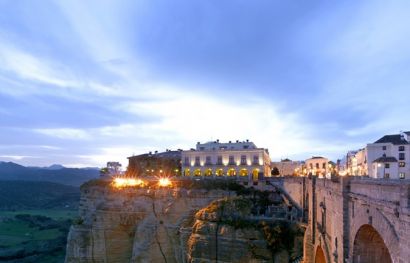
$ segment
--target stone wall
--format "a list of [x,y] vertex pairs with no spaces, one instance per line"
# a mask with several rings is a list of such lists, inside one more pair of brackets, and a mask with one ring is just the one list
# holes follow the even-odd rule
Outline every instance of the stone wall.
[[[315,262],[316,252],[322,250],[326,261],[342,263],[349,262],[378,262],[375,258],[376,252],[371,255],[356,255],[362,251],[371,251],[371,246],[378,246],[377,251],[387,250],[393,262],[407,262],[410,257],[410,182],[402,180],[385,180],[365,179],[358,177],[342,177],[331,180],[313,177],[304,179],[301,188],[296,182],[301,179],[289,178],[283,178],[285,182],[277,182],[287,191],[293,200],[302,200],[302,205],[307,211],[307,225],[304,243],[304,262]],[[381,244],[375,237],[373,244],[371,239],[366,241],[367,245],[362,245],[360,237],[366,236],[365,234],[358,235],[359,230],[370,229],[379,235],[384,242],[385,248]],[[367,236],[377,236],[368,234]]]

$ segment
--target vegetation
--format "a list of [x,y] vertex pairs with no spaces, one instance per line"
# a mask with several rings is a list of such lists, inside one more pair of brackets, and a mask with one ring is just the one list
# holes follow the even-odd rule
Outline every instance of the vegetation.
[[71,209],[69,210],[77,209],[80,196],[80,190],[76,187],[48,182],[9,181],[0,181],[0,210],[6,210],[13,211],[35,209]]
[[15,262],[64,262],[66,239],[72,221],[67,214],[65,218],[60,215],[56,219],[43,215],[47,210],[38,210],[40,211],[30,210],[31,214],[17,213],[13,216],[12,214],[3,213],[0,223],[0,261]]
[[[222,199],[213,202],[208,206],[198,212],[199,214],[203,213],[207,214],[216,213],[216,217],[208,217],[216,221],[218,228],[222,225],[228,225],[233,227],[236,229],[245,229],[247,228],[254,229],[261,232],[265,238],[269,249],[273,255],[283,250],[288,251],[291,261],[302,255],[303,229],[296,224],[284,221],[275,221],[269,222],[257,220],[257,218],[251,216],[253,215],[258,215],[257,210],[261,211],[261,208],[274,204],[269,197],[269,192],[263,192],[253,189],[249,189],[249,193],[246,197],[242,196]],[[217,236],[218,231],[216,231]]]

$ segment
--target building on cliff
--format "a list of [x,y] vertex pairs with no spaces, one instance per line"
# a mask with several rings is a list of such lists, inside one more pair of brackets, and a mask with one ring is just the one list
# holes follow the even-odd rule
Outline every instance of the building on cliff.
[[176,176],[180,175],[181,167],[181,150],[174,151],[170,150],[166,150],[165,152],[151,152],[144,154],[128,157],[129,163],[127,170],[127,175],[135,177],[144,176]]
[[271,173],[270,166],[271,162],[268,150],[263,148],[258,148],[254,143],[249,141],[250,140],[224,143],[220,143],[219,140],[205,143],[197,142],[196,149],[192,149],[187,151],[182,151],[181,160],[182,176],[202,177],[211,177],[234,176],[250,181],[256,181],[260,178],[265,177],[270,177]]

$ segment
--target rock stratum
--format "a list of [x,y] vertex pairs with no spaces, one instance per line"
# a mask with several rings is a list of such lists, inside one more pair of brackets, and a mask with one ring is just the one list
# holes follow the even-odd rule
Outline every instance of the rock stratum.
[[232,190],[227,187],[208,187],[140,188],[115,189],[108,184],[94,183],[85,184],[81,189],[81,196],[79,212],[80,217],[71,228],[68,236],[66,262],[105,262],[110,263],[119,262],[193,262],[289,262],[289,258],[301,256],[301,251],[295,252],[301,238],[293,238],[298,232],[288,225],[277,225],[272,217],[266,217],[266,213],[272,210],[282,212],[291,210],[286,202],[277,202],[282,197],[278,193],[264,194],[266,199],[255,197],[255,191],[250,195],[249,191],[236,187]]

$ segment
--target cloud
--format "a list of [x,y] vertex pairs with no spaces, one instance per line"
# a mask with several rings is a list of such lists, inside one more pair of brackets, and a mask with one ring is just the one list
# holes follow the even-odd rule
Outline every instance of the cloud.
[[48,129],[34,129],[33,131],[41,134],[62,139],[75,140],[87,140],[91,139],[91,135],[86,131],[81,129],[67,128],[52,128]]

